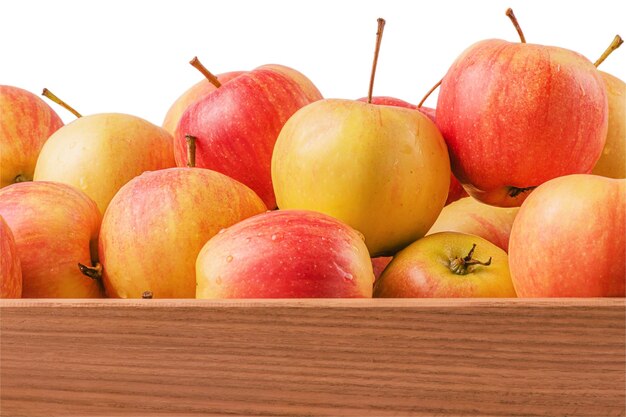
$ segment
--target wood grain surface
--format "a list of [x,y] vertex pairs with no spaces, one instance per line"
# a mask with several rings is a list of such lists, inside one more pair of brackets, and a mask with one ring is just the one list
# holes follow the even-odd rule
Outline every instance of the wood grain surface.
[[0,300],[0,415],[5,416],[209,416],[213,415],[296,416],[625,416],[626,330],[625,299],[481,300],[280,300],[218,301],[156,300]]

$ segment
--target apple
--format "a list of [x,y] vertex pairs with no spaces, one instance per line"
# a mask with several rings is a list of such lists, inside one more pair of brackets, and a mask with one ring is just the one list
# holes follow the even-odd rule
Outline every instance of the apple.
[[422,297],[452,298],[461,297],[516,297],[509,269],[506,252],[485,239],[477,236],[454,232],[442,232],[427,236],[415,242],[396,254],[374,286],[374,297],[386,298],[391,297],[405,298]]
[[77,187],[95,201],[100,211],[104,213],[111,199],[124,184],[141,173],[176,166],[172,148],[173,138],[164,129],[136,116],[118,113],[103,113],[82,117],[77,113],[78,119],[60,129],[51,136],[42,149],[37,162],[34,176],[35,180],[62,182]]
[[519,297],[602,297],[607,296],[624,297],[626,276],[626,179],[613,179],[599,176],[579,174],[556,178],[541,185],[528,197],[521,207],[514,222],[510,236],[509,257],[512,278]]
[[457,232],[475,235],[479,236],[489,241],[502,249],[508,253],[509,237],[514,219],[519,209],[518,207],[508,208],[496,207],[482,203],[471,197],[466,197],[452,203],[444,208],[435,222],[429,231],[428,235],[440,232],[449,231]]
[[177,166],[187,166],[186,145],[186,137],[190,135],[196,138],[196,166],[215,170],[231,177],[248,186],[260,196],[269,209],[277,208],[271,180],[270,166],[273,147],[280,131],[284,124],[295,111],[307,104],[322,98],[320,93],[310,80],[295,70],[281,65],[266,65],[244,73],[226,82],[191,105],[182,115],[176,132],[174,149]]
[[17,87],[0,84],[0,150],[0,188],[17,182],[28,181],[32,180],[36,162],[41,148],[50,135],[63,126],[63,122],[51,107],[40,98],[32,93]]
[[[605,83],[608,99],[608,130],[605,144],[600,158],[596,164],[592,172],[594,174],[614,178],[626,178],[626,84],[618,78],[601,70],[600,73]],[[597,68],[611,52],[619,47],[624,42],[618,34],[609,47],[603,54],[594,64]]]
[[[195,84],[187,90],[179,97],[177,98],[167,112],[163,122],[161,126],[173,136],[175,135],[176,128],[184,112],[193,104],[205,96],[213,92],[222,84],[244,73],[243,71],[235,71],[217,75],[218,85],[213,84],[210,79],[205,79]],[[190,63],[195,66],[200,64],[196,56]]]
[[103,218],[99,242],[99,254],[102,267],[102,278],[108,297],[141,298],[144,291],[151,291],[155,298],[194,298],[196,293],[195,262],[201,248],[210,238],[221,230],[250,216],[264,212],[266,208],[260,198],[246,186],[222,174],[203,168],[172,168],[145,173],[133,179],[123,186],[112,200]]
[[[326,99],[309,104],[296,112],[287,122],[281,131],[275,146],[272,161],[272,177],[278,205],[282,209],[301,209],[317,211],[333,216],[362,233],[372,257],[391,254],[423,236],[433,224],[444,205],[449,188],[450,168],[446,146],[436,125],[420,112],[402,107],[378,105],[356,100]],[[377,45],[368,98],[370,102],[382,27],[380,18]]]
[[99,211],[94,201],[78,189],[62,183],[35,181],[14,184],[0,189],[0,214],[5,220],[13,233],[22,271],[22,298],[93,298],[102,296],[102,289],[99,283],[84,276],[80,271],[78,264],[92,265],[97,262],[97,240],[101,219]]
[[[423,106],[419,107],[400,99],[387,96],[376,96],[371,99],[371,104],[395,106],[418,110],[428,117],[431,121],[435,122],[435,109]],[[447,205],[467,195],[467,194],[460,183],[452,173],[450,173],[450,183],[448,195],[445,205]],[[360,101],[367,102],[368,98],[364,97],[357,100]]]
[[599,158],[606,139],[608,114],[607,94],[602,76],[588,59],[577,53],[563,48],[524,43],[513,43],[496,39],[477,42],[463,52],[451,66],[441,83],[436,112],[437,123],[448,145],[453,172],[470,195],[488,204],[505,207],[519,206],[532,189],[553,178],[576,173],[590,173]]
[[369,253],[360,234],[341,222],[331,217],[317,212],[294,210],[279,210],[258,215],[239,222],[209,240],[199,253],[196,264],[197,291],[196,298],[339,298],[371,297],[374,278]]
[[17,252],[14,237],[9,227],[2,216],[0,216],[0,298],[20,298],[22,294],[22,277],[21,266]]
[[394,258],[391,256],[381,256],[383,257],[379,257],[371,258],[371,261],[375,278],[376,281],[379,277],[380,277],[384,270],[391,261]]

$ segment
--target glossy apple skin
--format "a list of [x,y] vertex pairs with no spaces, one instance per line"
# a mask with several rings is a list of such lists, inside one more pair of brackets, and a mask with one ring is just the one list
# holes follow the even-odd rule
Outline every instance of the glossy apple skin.
[[99,254],[103,269],[103,280],[108,297],[125,298],[141,298],[144,291],[152,291],[154,298],[194,298],[196,290],[195,271],[195,261],[203,245],[222,229],[253,215],[264,212],[266,208],[258,196],[247,187],[228,177],[210,170],[198,168],[172,168],[142,174],[126,184],[112,200],[103,219],[99,242]]
[[383,257],[379,257],[371,258],[375,279],[376,281],[380,277],[384,270],[391,261],[394,258],[391,256],[381,256]]
[[449,231],[470,234],[479,236],[489,241],[502,249],[508,253],[509,238],[514,219],[519,209],[518,207],[508,208],[496,207],[482,203],[471,197],[465,197],[445,207],[429,231],[428,235],[440,232]]
[[13,234],[22,270],[22,298],[87,298],[102,297],[102,289],[99,283],[83,275],[78,268],[78,264],[91,265],[97,261],[97,240],[101,219],[99,211],[94,201],[74,187],[60,183],[38,181],[13,184],[0,190],[0,215],[4,217]]
[[[417,109],[417,106],[400,99],[394,97],[384,96],[373,96],[371,104],[395,106],[414,109],[418,110],[428,117],[431,121],[435,122],[435,117],[436,113],[435,109],[423,106]],[[450,177],[450,183],[448,195],[445,205],[447,205],[459,199],[468,195],[454,175],[451,172]],[[357,99],[359,101],[367,102],[367,97]]]
[[173,139],[164,129],[136,116],[116,113],[107,113],[81,117],[60,129],[49,138],[40,153],[34,176],[35,181],[53,181],[69,184],[81,190],[94,200],[103,214],[113,197],[124,184],[141,173],[175,166],[172,145]]
[[27,180],[32,180],[37,159],[41,149],[47,139],[56,131],[63,126],[63,122],[51,107],[36,95],[20,88],[0,84],[0,149],[0,188],[14,183],[16,178],[21,175]]
[[286,121],[300,108],[323,97],[316,88],[305,76],[294,70],[280,65],[266,65],[232,79],[188,108],[181,118],[175,136],[175,155],[178,166],[187,166],[187,153],[186,134],[196,136],[196,166],[211,169],[229,176],[245,184],[258,194],[270,210],[276,208],[276,201],[271,179],[271,160],[273,148],[279,133]]
[[374,278],[369,254],[361,235],[343,223],[329,216],[317,212],[296,210],[277,210],[252,217],[232,226],[208,241],[199,254],[196,265],[197,289],[196,298],[356,298],[371,297]]
[[[216,87],[206,79],[204,79],[195,84],[187,90],[179,97],[174,102],[166,114],[162,126],[169,133],[174,137],[177,126],[184,112],[193,104],[208,94],[216,90]],[[234,71],[217,75],[218,80],[223,84],[244,73],[243,71]]]
[[612,179],[599,176],[581,174],[557,178],[545,183],[534,191],[522,205],[514,222],[510,238],[509,255],[511,274],[519,297],[624,297],[626,276],[626,247],[625,243],[626,217],[626,179]]
[[626,178],[626,83],[616,77],[604,72],[600,71],[606,85],[608,100],[608,130],[605,144],[600,158],[596,164],[592,172],[593,174],[613,178]]
[[[481,237],[455,232],[443,232],[427,236],[415,242],[396,254],[374,286],[374,298],[440,298],[485,297],[493,298],[500,297],[516,297],[509,270],[506,252]],[[475,268],[465,275],[454,274],[449,266],[454,258],[467,256],[473,244],[477,244],[472,258],[485,262],[491,257],[491,266],[475,265],[469,268]]]
[[373,105],[354,100],[329,99],[310,104],[297,112],[285,125],[277,141],[272,162],[272,177],[280,209],[302,209],[318,211],[335,217],[364,234],[366,243],[372,256],[391,254],[426,234],[443,207],[448,191],[450,174],[449,161],[445,144],[438,129],[427,117],[416,111],[400,107]]
[[515,189],[535,187],[555,177],[577,173],[589,173],[599,158],[606,139],[608,112],[607,95],[603,80],[596,68],[582,55],[561,48],[527,44],[518,44],[497,40],[485,40],[472,45],[453,64],[443,79],[439,93],[436,115],[437,123],[448,145],[453,172],[470,195],[488,204],[505,207],[519,206],[530,192],[515,193]]
[[2,216],[0,216],[0,298],[20,298],[22,294],[22,277],[21,266],[16,247],[14,237],[8,225]]

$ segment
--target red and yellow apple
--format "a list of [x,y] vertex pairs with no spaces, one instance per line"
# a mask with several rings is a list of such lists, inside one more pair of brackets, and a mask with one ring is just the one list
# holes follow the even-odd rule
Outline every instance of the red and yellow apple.
[[605,296],[624,297],[626,277],[626,179],[614,179],[592,175],[570,175],[551,180],[538,187],[526,200],[521,207],[514,222],[510,236],[509,257],[512,278],[519,297],[601,297]]
[[266,208],[258,196],[246,186],[224,175],[207,169],[195,168],[171,168],[142,174],[124,185],[112,200],[103,218],[99,242],[99,256],[103,268],[102,277],[108,297],[141,298],[144,291],[151,291],[155,298],[194,298],[196,293],[195,262],[202,246],[213,236],[223,229],[253,215],[264,212]]
[[425,298],[490,297],[516,297],[509,270],[507,255],[503,250],[481,237],[455,232],[442,232],[427,236],[415,242],[396,254],[374,286],[374,297],[386,298],[390,297],[405,298],[421,297]]
[[37,181],[14,184],[0,189],[0,214],[5,220],[13,233],[22,271],[22,298],[90,298],[103,296],[100,283],[85,276],[80,272],[78,264],[91,265],[97,263],[97,240],[101,219],[99,211],[94,201],[74,187],[60,183]]
[[196,266],[197,289],[195,298],[342,298],[371,297],[374,278],[369,253],[360,234],[341,222],[331,217],[317,212],[294,210],[279,210],[261,214],[239,222],[209,240],[198,255]]
[[518,207],[508,208],[496,207],[482,203],[471,197],[466,197],[452,203],[444,208],[427,234],[431,234],[448,231],[470,234],[479,236],[489,241],[502,249],[508,253],[509,238],[514,219],[519,209]]
[[22,294],[22,277],[21,266],[12,232],[2,216],[0,216],[0,298],[20,298]]
[[196,166],[215,170],[231,177],[248,186],[260,196],[269,209],[277,207],[272,185],[270,167],[273,148],[279,133],[286,121],[300,108],[323,97],[310,80],[300,73],[290,68],[278,65],[265,65],[231,79],[190,106],[182,115],[175,136],[174,152],[178,166],[187,166],[187,152],[186,137],[190,135],[196,138]]
[[450,168],[446,146],[435,124],[418,111],[405,108],[370,104],[354,100],[328,99],[313,103],[301,109],[288,120],[280,134],[275,147],[272,162],[272,176],[278,204],[281,209],[302,209],[318,211],[333,216],[361,232],[372,256],[391,254],[423,236],[433,224],[444,205],[449,190]]
[[553,178],[569,174],[591,172],[599,158],[606,139],[608,114],[607,94],[603,79],[592,63],[580,54],[562,48],[492,39],[476,43],[463,52],[452,65],[441,83],[436,112],[437,123],[448,145],[453,172],[470,195],[488,204],[506,207],[519,206],[533,188]]
[[605,72],[599,71],[605,83],[608,97],[608,128],[606,140],[602,153],[592,172],[594,174],[612,178],[626,178],[626,83],[614,76]]
[[115,113],[106,113],[81,117],[60,129],[49,138],[40,153],[35,170],[34,179],[38,181],[53,181],[69,184],[83,191],[96,202],[102,214],[105,211],[110,201],[120,188],[130,180],[141,173],[175,166],[172,144],[172,137],[163,129],[141,118],[131,115]]
[[17,87],[0,85],[0,188],[17,182],[28,181],[32,180],[37,159],[41,149],[48,138],[64,124],[52,108],[39,97],[32,93]]

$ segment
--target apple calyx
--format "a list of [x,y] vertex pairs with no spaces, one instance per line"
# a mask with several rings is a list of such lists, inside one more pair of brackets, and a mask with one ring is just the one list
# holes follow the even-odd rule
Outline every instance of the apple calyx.
[[102,281],[102,265],[98,262],[93,266],[91,267],[78,263],[78,266],[82,274],[94,280]]
[[619,48],[623,43],[624,42],[618,33],[614,38],[610,45],[594,63],[594,66],[597,67],[615,50]]
[[196,145],[196,137],[192,135],[188,134],[185,135],[187,147],[187,167],[195,167]]
[[416,109],[420,109],[424,103],[428,98],[441,84],[443,80],[443,78],[442,78],[428,91],[418,104]]
[[476,244],[473,245],[468,254],[468,255],[462,258],[460,257],[453,259],[450,263],[449,267],[452,272],[459,275],[466,275],[474,269],[470,266],[477,265],[488,266],[491,264],[492,256],[486,262],[482,262],[478,260],[472,258],[472,256],[476,247]]
[[142,293],[142,299],[151,299],[153,298],[153,294],[152,291],[147,290]]
[[78,118],[82,118],[82,115],[72,107],[70,106],[65,102],[59,98],[49,90],[45,87],[42,92],[43,96],[58,104],[70,112],[75,116]]
[[378,27],[376,37],[376,43],[373,62],[370,78],[369,88],[367,97],[368,97],[367,103],[371,104],[372,100],[373,92],[373,88],[376,70],[379,52],[383,34],[384,28],[386,21],[382,18],[377,18]]
[[27,177],[22,174],[18,174],[14,179],[14,183],[17,183],[31,181]]
[[509,187],[508,196],[512,198],[514,198],[518,196],[523,193],[531,191],[537,187],[538,186],[532,186],[528,187]]
[[514,14],[513,10],[509,7],[506,11],[506,16],[510,19],[519,35],[521,42],[522,43],[526,43],[526,40],[518,21]]
[[221,87],[221,83],[216,76],[209,71],[200,61],[196,55],[189,63],[195,68],[203,74],[207,79],[212,84],[217,88]]

